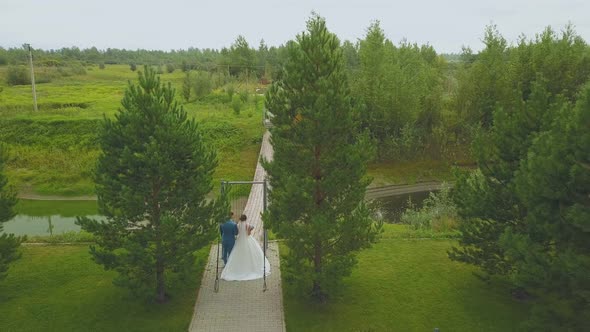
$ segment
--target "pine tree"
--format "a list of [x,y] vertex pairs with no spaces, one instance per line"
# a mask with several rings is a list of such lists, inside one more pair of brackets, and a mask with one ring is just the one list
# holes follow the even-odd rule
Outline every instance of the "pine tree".
[[274,161],[264,163],[270,177],[269,211],[264,215],[264,222],[280,237],[285,239],[290,252],[285,261],[285,271],[307,290],[311,290],[311,296],[323,303],[337,287],[343,277],[349,275],[356,262],[355,253],[375,242],[381,226],[370,218],[370,211],[364,204],[365,189],[369,182],[366,176],[366,165],[371,149],[366,139],[361,138],[356,114],[352,106],[344,68],[344,60],[339,41],[335,35],[327,30],[325,20],[317,15],[307,21],[307,31],[297,36],[296,41],[289,44],[288,57],[282,79],[274,83],[267,93],[267,107],[276,115],[273,119],[272,140],[274,151]]
[[480,266],[487,274],[507,274],[512,268],[512,262],[504,256],[504,251],[499,244],[499,238],[508,226],[516,230],[521,230],[526,211],[516,193],[514,179],[521,160],[525,157],[534,137],[540,132],[546,129],[556,111],[563,104],[562,100],[553,100],[542,84],[535,83],[529,100],[521,108],[515,109],[497,108],[494,113],[493,126],[489,132],[481,132],[473,145],[474,155],[480,168],[474,173],[464,172],[458,176],[454,191],[455,202],[458,207],[459,214],[463,217],[459,227],[462,233],[459,243],[460,247],[453,248],[449,253],[451,259]]
[[[493,112],[496,107],[510,108],[517,105],[516,91],[510,86],[510,79],[507,60],[507,43],[497,30],[496,25],[486,27],[483,41],[486,47],[475,57],[475,61],[466,65],[457,75],[458,86],[455,98],[455,106],[458,113],[465,119],[472,123],[481,123],[486,129],[492,126]],[[469,53],[464,55],[465,59],[471,57]]]
[[10,263],[18,259],[20,256],[18,249],[21,243],[25,239],[22,237],[17,237],[12,234],[3,233],[3,223],[11,219],[15,214],[14,209],[13,209],[17,201],[16,193],[12,188],[8,186],[8,181],[3,172],[5,162],[7,158],[7,152],[5,147],[0,144],[0,234],[0,280],[4,279],[7,275],[9,266]]
[[517,194],[527,211],[525,230],[509,228],[501,239],[501,244],[509,258],[515,262],[515,282],[537,298],[533,305],[533,314],[528,324],[531,330],[580,331],[587,329],[590,315],[590,132],[590,84],[578,98],[576,108],[565,107],[561,110],[550,130],[544,132],[536,138],[526,158],[520,164],[520,169],[515,181]]
[[190,99],[192,88],[192,81],[190,73],[190,71],[186,71],[186,73],[185,77],[183,81],[183,85],[182,90],[183,97],[187,102],[191,100]]
[[187,119],[187,114],[174,100],[175,93],[170,84],[163,85],[153,69],[145,65],[144,72],[139,71],[139,84],[129,84],[122,101],[122,105],[114,119],[105,119],[99,138],[102,153],[98,161],[95,177],[100,213],[107,217],[107,223],[87,218],[77,218],[83,229],[96,235],[96,245],[89,247],[94,260],[106,268],[120,272],[114,284],[128,287],[142,295],[154,294],[159,302],[166,301],[165,277],[170,272],[187,272],[194,263],[193,252],[206,244],[214,235],[217,209],[214,202],[207,203],[205,195],[212,190],[212,175],[217,162],[215,154],[204,145],[202,135],[195,121]]

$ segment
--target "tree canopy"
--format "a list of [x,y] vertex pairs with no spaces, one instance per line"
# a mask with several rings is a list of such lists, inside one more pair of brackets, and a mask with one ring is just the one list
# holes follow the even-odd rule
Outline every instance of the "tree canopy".
[[155,293],[157,301],[163,302],[166,298],[165,285],[166,271],[187,272],[194,264],[193,252],[206,244],[215,234],[215,224],[219,221],[215,201],[207,202],[204,196],[212,190],[212,174],[217,164],[215,155],[204,143],[198,126],[175,101],[175,93],[170,84],[163,84],[153,69],[145,65],[143,72],[139,72],[138,84],[130,83],[121,102],[122,106],[113,119],[105,118],[99,140],[102,151],[98,161],[95,177],[100,213],[107,217],[107,221],[100,221],[79,217],[78,222],[82,227],[96,236],[96,245],[91,245],[91,254],[96,262],[120,273],[114,283],[127,287],[144,295]]
[[372,148],[360,133],[358,114],[353,106],[348,86],[343,55],[338,38],[327,29],[324,19],[318,16],[314,16],[307,21],[307,31],[300,34],[289,47],[288,58],[281,80],[274,83],[267,94],[267,106],[275,116],[272,120],[274,126],[271,130],[274,159],[264,165],[270,177],[269,211],[264,216],[264,220],[273,232],[285,239],[290,252],[285,261],[286,273],[300,284],[306,292],[319,301],[326,301],[329,295],[337,289],[343,277],[349,275],[355,263],[355,253],[374,242],[380,229],[378,224],[371,219],[368,208],[364,203],[364,193],[369,180],[366,176],[366,164]]

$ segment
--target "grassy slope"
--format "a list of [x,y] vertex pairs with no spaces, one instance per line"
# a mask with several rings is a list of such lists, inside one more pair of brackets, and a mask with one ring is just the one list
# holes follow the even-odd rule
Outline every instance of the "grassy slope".
[[111,282],[115,273],[103,270],[100,266],[91,261],[87,246],[24,246],[23,257],[10,268],[8,278],[0,283],[0,330],[5,331],[166,331],[186,331],[190,322],[196,295],[208,250],[201,250],[198,254],[199,263],[194,279],[187,285],[179,285],[171,289],[172,299],[165,305],[147,304],[135,298],[127,291],[113,286]]
[[444,181],[448,181],[452,179],[452,171],[451,166],[448,162],[441,160],[421,160],[419,161],[383,162],[370,164],[368,168],[368,174],[373,180],[371,185],[376,187],[393,184],[410,184],[420,182],[433,180]]
[[[0,94],[0,119],[31,119],[37,121],[67,121],[101,119],[103,115],[112,116],[118,108],[128,80],[137,80],[137,73],[129,71],[129,65],[108,65],[103,71],[94,66],[84,75],[73,76],[56,79],[50,83],[38,84],[37,88],[40,112],[32,112],[30,86],[4,87],[4,91]],[[7,166],[7,172],[10,179],[18,185],[20,192],[31,192],[49,195],[68,195],[72,196],[92,194],[94,186],[90,178],[90,170],[94,164],[98,153],[96,149],[85,149],[73,148],[68,150],[17,144],[11,144],[10,149],[12,157]],[[238,129],[237,137],[230,137],[225,143],[219,144],[219,166],[216,171],[214,180],[217,188],[220,179],[247,180],[253,176],[259,148],[259,138],[264,130],[261,123],[260,104],[258,109],[252,104],[245,108],[239,116],[234,115],[229,105],[212,102],[192,102],[184,105],[187,112],[201,122],[226,123]],[[161,75],[162,81],[171,83],[177,90],[177,97],[182,104],[179,94],[184,74],[178,70],[170,74],[166,73]],[[2,78],[5,67],[0,66],[0,79]]]
[[397,226],[387,225],[386,230],[380,242],[359,255],[359,263],[352,275],[346,282],[346,287],[341,297],[324,306],[315,305],[299,298],[295,289],[284,283],[284,299],[288,331],[432,331],[436,326],[442,331],[513,331],[526,314],[527,305],[511,300],[507,287],[498,282],[487,285],[474,277],[472,267],[450,261],[445,252],[455,242],[447,240],[418,240],[400,239]]

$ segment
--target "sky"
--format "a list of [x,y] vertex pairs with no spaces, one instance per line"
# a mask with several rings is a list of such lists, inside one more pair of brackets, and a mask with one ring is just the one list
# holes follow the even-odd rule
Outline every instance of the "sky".
[[313,11],[325,18],[329,29],[342,40],[356,41],[363,38],[367,28],[373,21],[378,20],[387,37],[397,44],[403,39],[413,43],[432,45],[440,53],[460,53],[464,45],[476,51],[482,48],[481,40],[486,25],[494,24],[509,43],[515,43],[519,35],[523,34],[531,38],[548,26],[559,32],[570,22],[581,37],[590,43],[590,0],[503,0],[489,1],[467,0],[408,0],[404,1],[386,0],[366,0],[360,1],[338,0],[223,0],[210,1],[188,0],[143,1],[129,0],[0,0],[0,47],[19,47],[24,43],[30,43],[33,48],[52,49],[75,46],[82,48],[96,47],[100,49],[108,48],[177,50],[191,47],[220,49],[231,45],[238,35],[243,35],[252,47],[257,48],[262,38],[270,46],[278,46],[294,38],[305,29],[305,23]]

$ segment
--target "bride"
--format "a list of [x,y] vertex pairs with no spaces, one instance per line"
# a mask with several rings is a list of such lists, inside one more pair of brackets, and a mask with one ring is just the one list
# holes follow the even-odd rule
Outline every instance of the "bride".
[[266,270],[266,275],[270,275],[270,265],[261,248],[257,241],[251,235],[253,227],[246,222],[247,217],[243,213],[239,219],[238,228],[238,236],[220,278],[227,280],[250,280],[262,278]]

